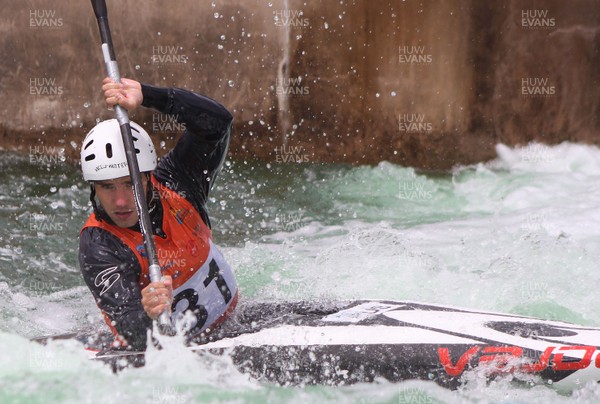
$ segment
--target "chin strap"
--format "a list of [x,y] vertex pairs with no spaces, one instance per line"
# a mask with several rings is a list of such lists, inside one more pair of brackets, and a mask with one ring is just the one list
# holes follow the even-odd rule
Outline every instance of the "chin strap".
[[105,214],[104,210],[101,210],[97,205],[95,197],[96,196],[95,185],[93,181],[90,181],[90,198],[89,198],[93,208],[93,212],[95,213],[97,221],[98,220],[104,220],[106,215]]

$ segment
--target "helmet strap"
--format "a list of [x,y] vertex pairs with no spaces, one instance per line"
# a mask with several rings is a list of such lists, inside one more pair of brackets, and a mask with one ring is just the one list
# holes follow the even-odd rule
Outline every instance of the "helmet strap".
[[96,196],[95,188],[95,184],[92,182],[90,182],[90,200],[93,207],[93,211],[95,215],[97,220],[101,221],[103,220],[108,222],[112,224],[112,220],[110,218],[106,213],[103,208],[98,206],[96,202],[95,196]]

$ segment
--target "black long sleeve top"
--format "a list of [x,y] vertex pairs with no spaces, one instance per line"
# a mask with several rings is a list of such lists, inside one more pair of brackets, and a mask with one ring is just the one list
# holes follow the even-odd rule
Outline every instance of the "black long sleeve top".
[[[172,116],[185,130],[175,147],[159,161],[154,173],[158,181],[186,198],[199,213],[206,224],[210,227],[206,204],[209,193],[224,163],[230,139],[233,118],[226,108],[213,100],[186,90],[174,88],[161,88],[142,84],[143,101],[142,105]],[[146,334],[152,322],[143,309],[139,281],[141,274],[141,267],[133,251],[114,235],[98,227],[86,227],[80,234],[79,256],[80,268],[84,280],[94,297],[98,306],[108,317],[116,329],[126,340],[131,349],[142,350],[146,348]],[[165,237],[161,227],[163,213],[161,203],[151,199],[149,209],[154,235]],[[113,267],[117,268],[110,272],[112,277],[119,277],[108,291],[103,291],[102,272]],[[111,221],[108,216],[99,205],[93,213],[97,219]]]

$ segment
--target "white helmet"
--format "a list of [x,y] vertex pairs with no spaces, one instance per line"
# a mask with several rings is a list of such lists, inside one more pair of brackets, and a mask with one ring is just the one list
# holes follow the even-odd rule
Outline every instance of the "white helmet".
[[[98,123],[86,136],[83,142],[81,152],[81,163],[84,180],[89,181],[96,181],[113,179],[128,176],[129,172],[119,124],[115,118]],[[147,132],[139,125],[134,122],[130,122],[133,140],[140,172],[152,171],[156,168],[157,160],[154,146]]]

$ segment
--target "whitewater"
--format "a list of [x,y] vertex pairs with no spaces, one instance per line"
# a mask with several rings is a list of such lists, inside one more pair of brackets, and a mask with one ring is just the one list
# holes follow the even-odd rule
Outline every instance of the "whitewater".
[[[600,305],[598,295],[600,253],[600,148],[569,143],[552,146],[534,143],[519,148],[496,145],[497,159],[436,174],[384,162],[372,167],[301,162],[228,161],[211,195],[208,207],[217,243],[236,272],[242,300],[304,300],[379,299],[406,300],[525,315],[600,327]],[[90,212],[89,187],[82,179],[77,167],[36,148],[27,156],[0,151],[0,352],[0,403],[148,402],[163,403],[218,402],[253,403],[360,402],[377,403],[547,403],[600,402],[600,386],[583,385],[572,393],[561,393],[549,386],[519,386],[502,379],[490,382],[468,377],[462,387],[454,392],[425,381],[385,382],[338,387],[316,386],[284,387],[259,383],[238,372],[227,357],[197,357],[176,344],[149,353],[146,367],[113,374],[108,367],[90,360],[75,341],[56,341],[44,347],[29,338],[104,327],[99,312],[78,271],[77,252],[79,230]]]

